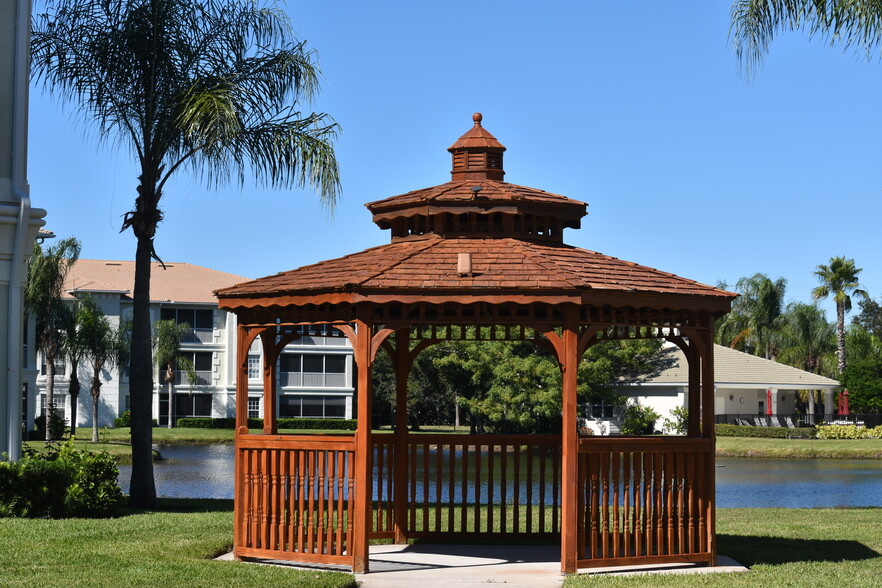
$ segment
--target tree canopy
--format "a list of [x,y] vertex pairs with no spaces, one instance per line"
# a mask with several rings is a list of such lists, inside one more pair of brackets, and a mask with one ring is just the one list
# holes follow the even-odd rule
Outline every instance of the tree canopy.
[[34,19],[31,48],[33,76],[46,90],[73,106],[87,131],[96,132],[101,140],[129,150],[140,166],[133,207],[123,218],[122,230],[132,230],[136,238],[130,383],[132,414],[132,474],[129,494],[132,507],[153,507],[156,501],[152,459],[152,376],[149,311],[151,260],[159,258],[153,241],[164,211],[159,206],[169,181],[179,169],[188,168],[210,186],[234,181],[241,186],[250,181],[277,188],[301,186],[313,187],[327,206],[332,207],[339,191],[339,174],[333,146],[338,127],[328,115],[301,110],[318,93],[320,77],[316,55],[295,34],[286,15],[272,4],[226,0],[54,0]]

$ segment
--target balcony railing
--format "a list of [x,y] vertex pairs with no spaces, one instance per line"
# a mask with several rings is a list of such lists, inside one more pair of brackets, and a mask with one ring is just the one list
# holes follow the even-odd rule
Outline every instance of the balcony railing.
[[[197,370],[195,373],[195,379],[192,383],[192,385],[201,386],[206,386],[211,385],[213,378],[213,372],[209,370]],[[173,383],[175,386],[190,385],[191,383],[186,376],[186,372],[176,369]],[[163,385],[168,383],[165,377],[165,372],[162,372],[160,376],[160,380]]]
[[192,328],[181,338],[181,343],[198,343],[205,344],[212,343],[214,339],[213,336],[214,330],[210,328]]
[[279,385],[282,387],[325,388],[341,388],[349,386],[346,374],[334,373],[285,372],[280,372],[279,379]]

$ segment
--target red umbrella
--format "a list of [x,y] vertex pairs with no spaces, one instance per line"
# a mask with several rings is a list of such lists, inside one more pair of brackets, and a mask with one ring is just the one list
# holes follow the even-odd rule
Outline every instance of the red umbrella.
[[849,415],[849,393],[846,388],[840,395],[840,404],[841,402],[840,410],[840,414],[845,416]]
[[769,390],[767,390],[767,407],[766,414],[770,416],[773,414],[772,405],[772,392],[769,388]]

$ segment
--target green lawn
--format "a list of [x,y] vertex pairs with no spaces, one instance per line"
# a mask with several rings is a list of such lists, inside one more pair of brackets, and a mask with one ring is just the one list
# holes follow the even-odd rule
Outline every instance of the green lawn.
[[[73,519],[67,520],[0,519],[0,582],[4,587],[169,586],[182,585],[211,588],[251,586],[280,586],[328,588],[346,588],[356,586],[351,574],[310,571],[213,561],[213,557],[229,550],[232,534],[232,501],[163,500],[159,512],[122,511],[118,518],[98,520]],[[620,577],[583,575],[565,579],[564,588],[598,585],[616,587],[645,587],[662,585],[673,587],[794,587],[843,586],[858,588],[878,586],[882,573],[882,509],[719,509],[718,514],[718,551],[751,568],[749,572],[737,574]]]
[[882,531],[882,509],[718,509],[718,553],[730,556],[750,569],[747,573],[698,575],[620,577],[583,575],[565,579],[564,588],[589,586],[620,587],[646,587],[663,585],[671,588],[712,587],[795,587],[844,586],[858,588],[879,586],[882,575]]
[[839,440],[801,439],[777,439],[734,437],[716,437],[716,456],[721,457],[748,457],[826,459],[882,459],[882,439]]
[[179,586],[212,588],[254,586],[266,587],[277,586],[329,588],[348,588],[356,586],[352,574],[300,570],[217,561],[211,558],[230,550],[232,538],[232,501],[207,501],[163,500],[164,511],[156,512],[123,511],[119,518],[92,520],[82,519],[52,520],[0,519],[0,584],[6,588],[24,586],[44,587]]

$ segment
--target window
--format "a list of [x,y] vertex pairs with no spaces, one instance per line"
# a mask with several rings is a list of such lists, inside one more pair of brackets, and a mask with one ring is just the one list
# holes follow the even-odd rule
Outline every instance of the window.
[[346,355],[340,354],[309,354],[283,353],[279,360],[279,377],[280,385],[284,387],[306,387],[310,388],[335,387],[348,387],[346,372]]
[[[66,365],[64,357],[60,356],[56,357],[54,362],[55,372],[55,377],[61,377],[65,376]],[[40,374],[46,376],[46,362],[44,357],[41,362],[41,369]]]
[[253,419],[260,418],[260,398],[248,398],[248,418]]
[[345,397],[341,396],[321,395],[290,395],[286,394],[279,397],[279,416],[290,418],[345,418]]
[[615,406],[601,401],[596,403],[592,403],[590,406],[590,416],[594,419],[609,419],[613,418],[613,413]]
[[[213,354],[210,352],[181,352],[180,356],[192,362],[196,377],[192,385],[209,385],[213,379],[212,358]],[[192,383],[187,380],[185,371],[179,369],[175,371],[174,385],[189,385]],[[167,383],[164,369],[160,369],[160,380],[163,384]]]
[[191,330],[189,334],[183,338],[183,342],[210,343],[212,340],[214,321],[214,313],[213,309],[207,308],[162,308],[160,316],[161,320],[172,320],[179,324],[188,324]]
[[256,355],[248,355],[247,365],[248,375],[249,380],[255,380],[260,379],[261,375],[261,366],[260,357]]

